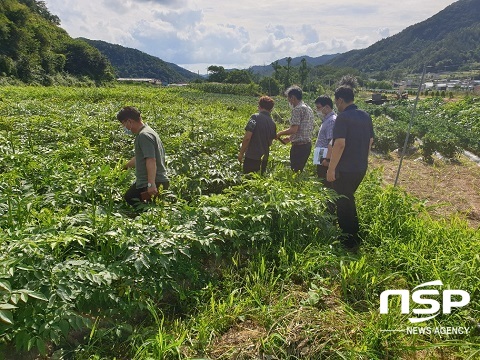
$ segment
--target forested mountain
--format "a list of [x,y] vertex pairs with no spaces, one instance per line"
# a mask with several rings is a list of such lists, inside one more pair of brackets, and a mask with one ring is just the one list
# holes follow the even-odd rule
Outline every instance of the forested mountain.
[[[308,66],[315,66],[322,65],[326,63],[330,60],[336,57],[339,54],[333,54],[331,55],[324,55],[317,57],[303,56],[291,58],[290,66],[295,67],[300,66],[302,59],[306,60]],[[271,63],[267,65],[259,65],[250,67],[249,70],[256,74],[264,76],[270,76],[274,73],[274,69]],[[283,66],[287,66],[288,61],[286,56],[285,58],[277,60],[279,65]]]
[[59,77],[66,76],[91,79],[98,82],[114,79],[113,69],[108,60],[95,48],[81,40],[71,38],[64,30],[59,27],[60,21],[58,17],[50,13],[46,7],[44,1],[28,0],[0,0],[0,77],[16,78],[27,83],[35,82],[47,85],[55,82]]
[[117,45],[102,41],[96,40],[82,39],[96,48],[108,58],[115,70],[117,78],[153,78],[169,83],[188,81],[198,77],[198,75],[174,64],[166,62],[156,57],[147,54],[138,50]]
[[395,35],[380,41],[363,50],[353,50],[337,56],[327,63],[335,66],[348,66],[365,71],[404,70],[410,72],[420,72],[424,65],[432,67],[433,71],[444,70],[454,70],[476,66],[480,63],[480,0],[459,0],[425,21],[409,27]]

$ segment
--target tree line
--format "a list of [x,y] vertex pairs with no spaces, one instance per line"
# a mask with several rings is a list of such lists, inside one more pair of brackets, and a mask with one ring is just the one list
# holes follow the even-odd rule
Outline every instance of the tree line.
[[346,67],[340,68],[326,65],[310,66],[305,58],[300,61],[300,65],[296,66],[291,66],[292,58],[288,56],[286,65],[281,65],[278,60],[270,64],[275,72],[270,76],[262,76],[253,72],[249,69],[243,70],[238,69],[228,70],[222,66],[212,65],[208,67],[208,76],[205,81],[209,82],[229,84],[258,84],[263,93],[273,96],[279,95],[281,93],[292,84],[299,84],[305,91],[320,92],[324,92],[335,88],[337,84],[337,79],[342,78],[347,75],[357,78],[359,86],[364,86],[363,74],[359,71],[355,69]]

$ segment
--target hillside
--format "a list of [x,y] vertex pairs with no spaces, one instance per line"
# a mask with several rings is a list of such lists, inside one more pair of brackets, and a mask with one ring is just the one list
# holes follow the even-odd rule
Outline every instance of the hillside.
[[[290,65],[294,67],[300,66],[302,59],[306,59],[308,66],[315,66],[322,65],[326,63],[334,58],[340,54],[333,54],[331,55],[323,55],[318,57],[304,56],[297,57],[293,58]],[[269,65],[265,65],[261,66],[262,65],[253,66],[249,68],[253,73],[258,74],[264,76],[272,76],[274,70],[270,63]],[[279,65],[283,66],[287,66],[287,57],[277,60]]]
[[136,49],[124,47],[120,45],[112,44],[107,42],[96,40],[82,39],[99,50],[103,54],[108,58],[115,70],[117,78],[154,78],[169,83],[182,82],[194,79],[198,77],[198,75],[183,68],[175,64],[166,62],[154,56],[149,55]]
[[380,41],[363,50],[353,50],[335,57],[327,64],[337,66],[347,66],[366,71],[404,70],[414,72],[420,72],[424,65],[431,66],[433,71],[448,70],[452,71],[461,68],[467,68],[471,65],[480,62],[480,25],[477,21],[480,17],[480,2],[476,0],[459,0],[425,21],[411,26],[395,35]]
[[67,32],[59,27],[60,22],[59,18],[49,12],[43,1],[29,0],[1,0],[0,5],[0,77],[18,80],[28,83],[39,83],[45,85],[50,85],[62,77],[74,77],[91,79],[97,81],[113,80],[113,70],[107,59],[97,50],[81,40],[72,39]]

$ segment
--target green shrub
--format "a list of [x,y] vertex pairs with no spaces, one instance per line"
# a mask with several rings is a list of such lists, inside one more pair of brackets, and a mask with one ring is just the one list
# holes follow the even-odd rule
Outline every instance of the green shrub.
[[444,157],[448,159],[453,159],[457,157],[460,151],[458,144],[458,139],[456,136],[445,129],[439,128],[425,134],[422,138],[422,155],[425,161],[429,162],[433,162],[433,153],[437,152]]
[[204,83],[193,83],[188,86],[198,90],[211,93],[227,94],[240,95],[248,95],[257,96],[262,93],[260,85],[254,83],[246,84],[237,84],[215,83],[211,83],[208,82]]
[[[396,120],[393,127],[393,131],[395,135],[395,145],[397,149],[403,149],[407,135],[408,129],[408,124],[403,122],[397,121]],[[407,149],[413,146],[414,142],[415,142],[416,134],[415,134],[412,129],[408,139],[407,145]]]
[[260,80],[259,84],[263,92],[264,93],[270,96],[276,96],[280,94],[281,90],[281,84],[275,79],[271,77],[265,77]]
[[[386,154],[394,150],[403,148],[408,130],[408,124],[401,121],[395,121],[384,115],[382,116],[374,117],[373,119],[375,134],[375,138],[373,146],[373,149],[383,154]],[[409,137],[407,146],[412,146],[415,140],[415,133],[411,133]]]

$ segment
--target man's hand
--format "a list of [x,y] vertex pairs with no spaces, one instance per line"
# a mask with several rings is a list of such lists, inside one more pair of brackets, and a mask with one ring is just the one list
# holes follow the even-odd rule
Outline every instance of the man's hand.
[[124,170],[127,170],[131,168],[135,168],[135,157],[132,157],[123,167]]
[[238,160],[241,164],[243,161],[243,155],[244,155],[241,151],[238,155]]
[[328,182],[334,182],[336,179],[335,174],[335,170],[330,168],[328,168],[327,172],[327,176],[326,178]]
[[158,190],[155,184],[154,183],[151,187],[147,188],[147,191],[149,195],[153,196],[158,194]]

